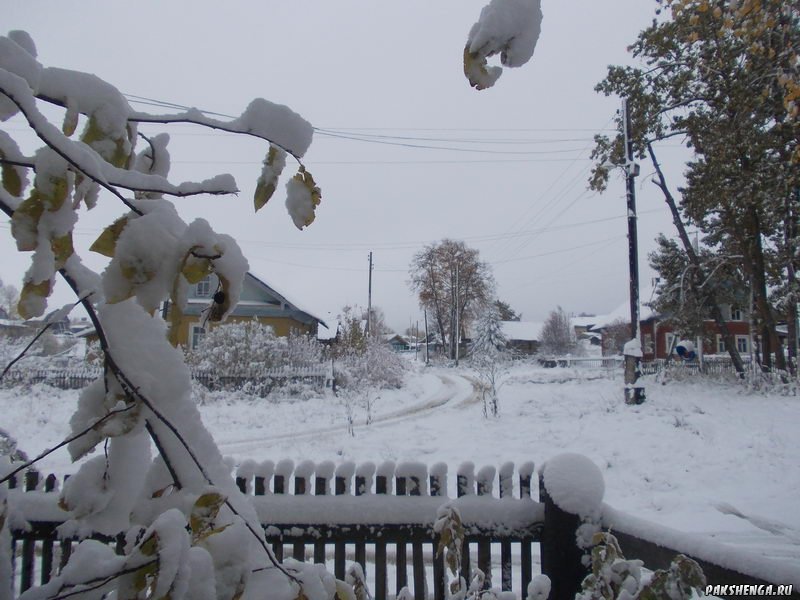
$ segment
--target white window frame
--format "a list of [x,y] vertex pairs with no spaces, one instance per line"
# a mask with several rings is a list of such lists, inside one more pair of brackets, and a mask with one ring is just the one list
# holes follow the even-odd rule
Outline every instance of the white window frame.
[[750,339],[748,335],[736,335],[736,346],[739,353],[744,353],[746,354],[750,352]]
[[743,321],[743,313],[741,309],[732,305],[730,307],[730,321]]
[[721,354],[727,352],[727,348],[726,347],[725,342],[721,334],[716,334],[716,349],[717,353]]
[[204,337],[207,333],[206,329],[200,325],[192,324],[190,327],[190,333],[189,346],[193,351],[197,348],[202,341]]
[[195,287],[195,292],[197,297],[205,298],[211,296],[211,285],[210,278],[211,277],[207,276],[197,283]]
[[665,332],[665,346],[664,351],[666,356],[668,357],[675,353],[675,348],[673,348],[673,340],[677,337],[675,333],[671,332]]

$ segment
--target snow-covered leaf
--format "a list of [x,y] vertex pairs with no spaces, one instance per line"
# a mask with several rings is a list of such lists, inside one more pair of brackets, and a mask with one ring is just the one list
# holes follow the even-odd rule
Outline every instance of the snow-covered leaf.
[[38,244],[37,234],[38,228],[38,223],[44,210],[44,205],[37,190],[33,189],[29,197],[20,204],[14,212],[11,219],[11,231],[19,251],[31,251],[35,250]]
[[500,53],[501,63],[507,67],[518,67],[528,62],[533,55],[540,32],[542,19],[541,0],[492,0],[482,10],[478,20],[470,30],[464,53],[464,72],[471,85],[479,90],[492,87],[503,71],[500,67],[488,67],[487,59]]
[[225,528],[215,529],[215,521],[220,510],[226,501],[226,497],[218,492],[208,492],[201,495],[195,502],[192,508],[189,520],[190,527],[192,532],[192,538],[195,542],[212,534],[216,531],[221,531]]
[[129,217],[125,216],[116,220],[110,225],[106,227],[100,235],[90,247],[88,250],[101,254],[110,258],[114,257],[117,242],[120,235],[129,221]]
[[302,165],[295,176],[287,182],[287,192],[286,207],[296,227],[301,230],[312,223],[315,218],[315,210],[321,201],[321,190],[316,184],[310,172]]
[[25,281],[22,289],[20,293],[20,299],[18,303],[18,312],[23,319],[28,319],[43,315],[46,305],[46,300],[49,296],[52,290],[52,279],[46,279],[43,281],[35,283],[30,281]]
[[262,171],[258,179],[254,199],[255,210],[258,211],[267,203],[274,193],[277,185],[278,179],[285,165],[286,153],[276,146],[271,145],[264,161]]

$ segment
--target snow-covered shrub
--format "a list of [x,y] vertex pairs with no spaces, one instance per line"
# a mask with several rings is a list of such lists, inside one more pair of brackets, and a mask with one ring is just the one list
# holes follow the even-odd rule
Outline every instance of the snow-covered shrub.
[[609,533],[601,532],[594,535],[591,562],[591,573],[584,579],[581,591],[575,596],[576,600],[689,600],[705,588],[706,580],[698,563],[680,553],[672,562],[669,569],[656,571],[646,583],[642,577],[642,561],[625,559],[616,537]]
[[366,351],[362,354],[349,354],[339,360],[337,364],[337,372],[345,375],[343,386],[365,385],[379,389],[396,389],[402,386],[407,367],[407,363],[385,343],[381,341],[370,339],[367,344]]
[[211,328],[196,349],[187,352],[187,363],[194,368],[195,376],[208,383],[225,388],[225,382],[234,381],[236,390],[255,395],[263,396],[277,386],[283,394],[301,399],[319,396],[322,387],[310,384],[303,376],[307,374],[322,371],[325,352],[322,346],[314,337],[294,332],[287,337],[276,336],[271,328],[253,320],[220,324]]

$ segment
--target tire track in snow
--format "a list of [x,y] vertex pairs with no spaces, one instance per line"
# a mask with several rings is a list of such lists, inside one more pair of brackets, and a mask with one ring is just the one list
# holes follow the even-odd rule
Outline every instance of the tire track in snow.
[[[452,404],[456,407],[462,407],[479,401],[478,394],[473,381],[466,377],[458,375],[446,375],[436,374],[443,384],[434,394],[423,402],[374,418],[372,422],[368,427],[375,428],[390,426],[399,423],[424,417],[448,404]],[[299,433],[294,432],[225,442],[218,442],[218,447],[224,454],[235,453],[244,453],[268,446],[273,442],[288,439],[294,439],[299,440],[317,437],[323,435],[347,433],[347,425],[336,425],[306,431]],[[364,419],[360,419],[355,423],[355,427],[367,427]],[[463,389],[466,383],[470,390]]]

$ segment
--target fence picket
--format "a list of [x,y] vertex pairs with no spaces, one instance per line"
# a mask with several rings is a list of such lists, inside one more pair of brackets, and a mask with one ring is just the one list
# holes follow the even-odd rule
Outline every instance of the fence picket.
[[[432,523],[398,523],[387,515],[386,522],[379,517],[369,523],[303,524],[302,516],[292,521],[289,488],[295,496],[313,494],[322,500],[333,491],[338,496],[360,497],[374,494],[376,498],[364,506],[371,506],[390,495],[393,481],[397,496],[405,496],[409,506],[426,504],[425,496],[445,498],[448,487],[446,465],[438,464],[428,469],[416,463],[395,464],[390,462],[381,465],[344,463],[337,468],[330,460],[316,465],[308,460],[297,464],[285,459],[276,463],[243,463],[236,473],[237,485],[251,496],[253,502],[266,504],[278,500],[290,509],[281,511],[284,520],[264,526],[267,539],[278,561],[283,559],[289,544],[293,558],[304,561],[307,547],[313,544],[313,561],[325,563],[327,547],[333,545],[334,575],[343,579],[346,572],[346,550],[355,548],[355,558],[366,574],[369,559],[374,582],[373,594],[376,600],[385,600],[389,592],[388,543],[396,549],[396,574],[392,591],[396,594],[406,586],[413,587],[413,598],[424,598],[430,580],[425,568],[432,563],[432,597],[436,600],[445,600],[448,576],[442,556],[437,554],[438,536],[433,532]],[[541,544],[543,568],[551,578],[556,596],[563,590],[572,591],[586,572],[582,567],[569,574],[554,557],[558,549],[574,549],[574,523],[566,524],[563,517],[552,517],[546,492],[539,483],[540,503],[530,497],[534,471],[533,463],[524,463],[517,470],[519,478],[519,500],[514,497],[514,464],[504,463],[498,471],[491,467],[475,471],[473,463],[466,463],[458,468],[457,492],[460,497],[476,495],[491,503],[493,497],[504,503],[497,514],[505,514],[506,507],[530,510],[531,521],[509,528],[497,522],[493,529],[465,520],[466,540],[462,547],[461,576],[469,583],[474,572],[473,559],[485,575],[484,586],[491,587],[492,563],[499,561],[502,591],[514,591],[517,597],[524,596],[533,574],[533,543]],[[60,522],[33,522],[28,531],[12,530],[12,570],[23,592],[39,578],[43,584],[55,576],[57,563],[62,568],[72,553],[73,539],[58,539],[56,531]],[[641,553],[646,565],[660,566],[653,542],[620,534],[626,545]],[[731,581],[749,583],[758,579],[727,570],[706,561],[715,577]],[[15,502],[21,495],[40,487],[40,476],[32,472],[21,476],[23,490],[14,490]],[[119,554],[124,548],[124,536],[109,537],[97,534],[91,537],[113,546]],[[56,491],[56,478],[50,475],[44,482],[44,492]],[[518,574],[514,572],[512,556],[517,543],[521,562]],[[368,553],[367,548],[374,548],[374,561]],[[492,490],[499,482],[497,498]],[[464,507],[475,504],[470,500]]]

